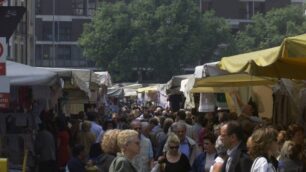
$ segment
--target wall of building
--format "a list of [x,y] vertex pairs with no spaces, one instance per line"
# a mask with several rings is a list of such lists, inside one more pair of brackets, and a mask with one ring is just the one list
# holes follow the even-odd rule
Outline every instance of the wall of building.
[[8,4],[10,6],[22,6],[26,7],[26,11],[22,19],[18,25],[16,30],[12,36],[11,35],[9,46],[10,44],[9,51],[9,55],[8,59],[11,60],[26,64],[31,64],[31,60],[33,56],[34,48],[34,42],[33,44],[34,38],[34,11],[30,9],[32,9],[33,8],[34,2],[30,0],[10,0]]
[[[93,67],[95,63],[85,59],[82,54],[82,50],[78,46],[77,40],[83,31],[83,24],[91,21],[93,12],[99,0],[9,0],[9,5],[14,6],[27,6],[27,11],[17,29],[10,40],[9,59],[22,63],[39,66],[79,67]],[[286,6],[292,3],[303,3],[303,0],[202,0],[202,11],[213,9],[216,13],[216,15],[228,19],[227,21],[231,23],[233,30],[238,30],[247,23],[249,23],[252,16],[258,12],[263,13],[272,9]],[[53,11],[53,6],[55,7]]]
[[[83,57],[82,51],[78,45],[78,40],[83,31],[83,27],[84,23],[90,22],[92,17],[89,12],[88,8],[93,6],[88,5],[93,3],[95,4],[96,0],[64,0],[66,1],[58,0],[35,0],[39,2],[39,7],[36,8],[36,45],[35,66],[45,66],[68,67],[93,67],[94,63],[90,62]],[[53,6],[55,7],[53,11]]]

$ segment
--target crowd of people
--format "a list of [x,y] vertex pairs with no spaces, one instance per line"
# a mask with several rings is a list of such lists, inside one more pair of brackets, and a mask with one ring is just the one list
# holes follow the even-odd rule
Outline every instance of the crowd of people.
[[246,104],[239,115],[223,109],[217,109],[213,112],[202,112],[190,111],[182,109],[176,112],[158,107],[124,107],[118,112],[107,115],[93,111],[79,114],[73,118],[56,117],[51,113],[41,115],[42,123],[35,139],[35,148],[37,157],[38,171],[51,172],[63,171],[76,172],[94,171],[103,172],[230,172],[277,172],[301,172],[306,171],[305,164],[306,160],[304,143],[305,133],[303,127],[296,124],[291,124],[286,127],[282,126],[273,126],[268,120],[264,120],[259,117],[255,107],[251,104]]

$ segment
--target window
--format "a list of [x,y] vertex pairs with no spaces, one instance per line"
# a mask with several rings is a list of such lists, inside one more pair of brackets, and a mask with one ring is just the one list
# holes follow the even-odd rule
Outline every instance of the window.
[[38,66],[54,66],[52,65],[53,63],[53,57],[52,53],[53,49],[53,45],[36,45],[35,52],[35,65]]
[[62,60],[70,60],[71,58],[71,50],[70,46],[58,46],[57,49],[57,59]]
[[210,0],[202,0],[200,1],[202,5],[201,11],[202,9],[202,12],[207,11],[212,9],[212,1]]
[[51,45],[42,45],[42,58],[46,60],[50,60],[52,57],[52,52]]
[[255,2],[254,5],[254,14],[259,13],[265,13],[265,3],[263,2]]
[[37,14],[41,14],[41,0],[35,0],[35,13]]
[[42,31],[42,40],[47,41],[52,41],[53,39],[53,32],[52,27],[53,29],[53,23],[51,22],[43,22]]
[[56,40],[61,41],[71,41],[71,22],[57,22],[56,33],[58,39]]
[[[55,21],[54,24],[55,25],[54,28],[55,36],[54,41],[71,41],[71,22],[63,22]],[[42,40],[45,41],[53,41],[53,22],[43,22],[42,31]]]
[[265,11],[265,2],[258,2],[253,1],[249,2],[240,2],[239,11],[239,18],[244,19],[251,19],[251,17],[257,13],[264,13]]
[[85,9],[86,0],[72,0],[72,3],[73,15],[84,15]]
[[93,16],[96,9],[97,3],[96,5],[96,0],[88,0],[88,16]]

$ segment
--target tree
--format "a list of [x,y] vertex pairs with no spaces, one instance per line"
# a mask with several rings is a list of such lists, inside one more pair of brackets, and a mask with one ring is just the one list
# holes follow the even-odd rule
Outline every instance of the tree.
[[121,2],[111,3],[103,3],[96,13],[91,23],[87,24],[81,37],[79,42],[84,51],[85,56],[97,62],[97,65],[110,72],[115,81],[133,81],[137,80],[137,76],[134,71],[149,71],[154,77],[153,81],[163,82],[168,80],[172,75],[179,74],[186,66],[190,65],[194,66],[200,62],[208,62],[213,53],[220,43],[225,43],[230,36],[230,31],[229,27],[224,20],[215,16],[213,12],[208,12],[202,15],[199,11],[195,2],[188,0],[133,0],[128,3]]
[[238,33],[235,39],[236,47],[238,53],[243,53],[261,49],[269,48],[280,45],[282,41],[285,37],[298,35],[304,33],[306,29],[306,20],[304,11],[304,7],[298,6],[292,5],[294,6],[289,6],[284,8],[274,9],[270,11],[265,14],[256,14],[252,19],[252,23],[246,26],[245,30]]

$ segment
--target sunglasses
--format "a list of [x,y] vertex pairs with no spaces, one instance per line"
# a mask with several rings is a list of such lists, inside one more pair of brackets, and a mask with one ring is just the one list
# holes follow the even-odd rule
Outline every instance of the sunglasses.
[[178,146],[169,146],[170,149],[178,149],[180,147]]

